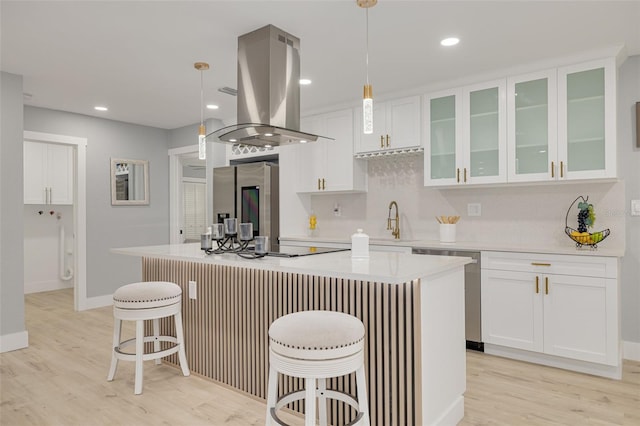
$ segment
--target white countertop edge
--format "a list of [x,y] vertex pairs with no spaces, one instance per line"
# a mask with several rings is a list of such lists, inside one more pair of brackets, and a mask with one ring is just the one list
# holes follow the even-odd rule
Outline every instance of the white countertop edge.
[[274,257],[267,257],[256,259],[244,259],[234,254],[208,255],[201,251],[198,243],[181,244],[123,248],[113,248],[109,251],[115,254],[131,256],[157,258],[223,265],[327,277],[393,284],[402,284],[420,278],[428,278],[463,266],[473,260],[466,257],[426,256],[387,252],[370,252],[370,259],[352,259],[349,251],[288,258]]
[[[567,246],[547,246],[523,245],[504,243],[465,242],[445,243],[435,240],[399,240],[370,238],[370,245],[400,247],[451,250],[486,251],[496,251],[553,254],[588,256],[614,257],[619,258],[624,257],[625,253],[625,249],[602,247],[594,250],[588,249],[577,249],[567,237]],[[332,244],[345,244],[350,245],[350,238],[330,237],[288,236],[280,236],[280,244],[285,244],[288,242],[302,242]]]

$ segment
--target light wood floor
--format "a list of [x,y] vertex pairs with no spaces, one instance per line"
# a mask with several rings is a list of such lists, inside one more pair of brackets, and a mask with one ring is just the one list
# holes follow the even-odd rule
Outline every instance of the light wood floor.
[[[133,396],[133,363],[120,362],[115,380],[107,383],[112,333],[112,311],[109,307],[74,313],[72,292],[67,290],[26,295],[26,317],[30,343],[29,349],[0,354],[0,425],[225,425],[263,425],[265,407],[263,403],[196,376],[183,377],[176,368],[145,363],[144,394]],[[461,425],[640,425],[640,363],[625,361],[622,381],[606,379],[494,357],[474,352],[467,352],[467,391],[465,395],[465,417]],[[292,416],[286,420],[299,425],[300,420]]]

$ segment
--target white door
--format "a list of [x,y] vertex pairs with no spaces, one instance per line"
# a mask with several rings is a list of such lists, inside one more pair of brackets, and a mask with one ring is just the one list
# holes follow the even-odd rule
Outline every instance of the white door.
[[183,180],[183,209],[184,219],[183,226],[184,234],[183,241],[187,243],[200,241],[200,235],[206,231],[206,182],[203,180],[189,179],[187,178]]

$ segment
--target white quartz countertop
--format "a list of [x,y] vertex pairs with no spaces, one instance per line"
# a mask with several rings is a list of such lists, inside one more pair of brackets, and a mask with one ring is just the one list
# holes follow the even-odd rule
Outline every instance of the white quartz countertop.
[[[452,243],[445,243],[435,240],[422,240],[418,239],[408,240],[379,239],[371,237],[370,244],[380,246],[403,247],[448,250],[487,251],[497,251],[554,254],[589,256],[624,257],[624,249],[610,248],[604,244],[594,250],[586,248],[582,249],[577,249],[567,237],[567,246],[556,246],[550,245],[546,246],[510,243],[478,242],[467,242],[463,241]],[[280,237],[280,244],[295,243],[323,244],[350,247],[350,238],[330,237],[291,236],[289,237]]]
[[200,243],[193,243],[110,249],[112,253],[132,256],[158,258],[216,264],[302,274],[396,284],[400,284],[416,279],[438,274],[461,267],[473,260],[466,257],[428,256],[389,252],[370,252],[370,259],[352,259],[350,251],[337,252],[287,258],[268,256],[256,259],[246,259],[233,254],[207,255],[200,249]]

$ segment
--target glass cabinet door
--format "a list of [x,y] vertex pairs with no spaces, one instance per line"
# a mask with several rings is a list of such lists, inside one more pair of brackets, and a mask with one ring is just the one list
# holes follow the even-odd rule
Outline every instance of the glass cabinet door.
[[509,79],[507,92],[508,102],[508,153],[509,181],[527,181],[550,180],[555,178],[555,172],[551,169],[557,165],[557,144],[556,69]]
[[467,88],[465,91],[467,103],[465,107],[465,119],[468,156],[467,166],[464,170],[464,182],[477,183],[501,182],[506,181],[506,128],[505,81],[500,81]]
[[458,184],[457,175],[462,157],[462,122],[461,118],[462,106],[462,90],[454,89],[424,96],[423,105],[425,128],[424,181],[425,186],[453,185]]
[[558,113],[558,160],[560,164],[559,179],[582,179],[606,177],[616,177],[616,129],[615,110],[616,76],[615,59],[607,59],[558,69],[558,95],[560,107]]
[[605,104],[604,81],[604,68],[590,70],[568,74],[566,78],[567,86],[567,166],[567,172],[605,169],[605,146],[604,121],[605,117],[604,108]]

